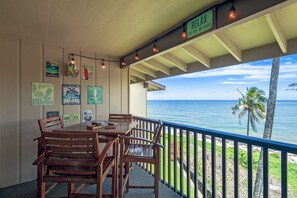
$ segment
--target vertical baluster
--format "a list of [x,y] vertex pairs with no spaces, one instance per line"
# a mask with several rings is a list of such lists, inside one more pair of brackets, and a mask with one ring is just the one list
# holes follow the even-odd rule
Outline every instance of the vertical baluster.
[[180,188],[181,196],[183,197],[184,192],[183,191],[183,131],[182,129],[178,129],[180,130]]
[[250,144],[248,144],[248,197],[251,198],[253,197],[253,154],[252,145]]
[[166,136],[165,127],[163,124],[163,147],[164,145],[163,152],[163,163],[162,161],[163,165],[163,183],[165,183],[166,179],[166,162],[165,164],[166,160]]
[[238,188],[239,181],[238,183],[239,175],[238,160],[238,142],[235,141],[234,144],[234,197],[238,197],[239,193],[238,194],[239,186]]
[[287,192],[287,173],[288,175],[287,168],[287,153],[286,151],[282,151],[281,154],[281,194],[282,198],[287,198],[288,193]]
[[177,138],[177,132],[175,127],[174,129],[174,191],[177,192],[177,142],[176,144]]
[[[143,131],[139,130],[138,134],[140,135],[138,136],[142,138],[143,136],[144,131],[143,133]],[[141,127],[139,128],[143,129],[144,127],[144,121],[141,121]],[[144,164],[145,163],[141,162],[141,167],[144,168]],[[142,141],[138,141],[138,144],[142,143],[140,142]]]
[[168,185],[170,189],[171,187],[171,129],[173,128],[169,127],[168,128]]
[[265,197],[269,197],[269,156],[268,149],[263,147],[263,196]]
[[202,134],[202,171],[203,183],[203,187],[202,191],[203,197],[207,197],[207,183],[206,168],[206,138],[205,134]]
[[194,132],[194,197],[197,198],[198,196],[198,185],[197,178],[198,170],[197,172],[198,166],[197,160],[198,156],[198,151],[197,136],[197,132]]
[[190,191],[191,187],[190,178],[191,177],[190,174],[190,131],[186,131],[186,152],[187,156],[186,156],[187,172],[187,197],[191,197]]
[[[150,162],[149,165],[149,173],[152,174],[153,172],[152,168],[152,164]],[[153,123],[151,121],[149,125],[150,125],[150,130],[153,131],[154,131],[153,127]],[[149,137],[147,139],[151,140],[152,138],[152,133],[148,132]]]
[[222,139],[222,198],[226,198],[227,197],[226,188],[227,188],[226,183],[226,139]]
[[211,152],[212,164],[211,162],[212,166],[212,197],[215,198],[216,196],[216,139],[213,135],[211,138]]

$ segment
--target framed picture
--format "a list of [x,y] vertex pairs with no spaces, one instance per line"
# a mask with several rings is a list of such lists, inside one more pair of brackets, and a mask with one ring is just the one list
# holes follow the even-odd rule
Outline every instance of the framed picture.
[[83,122],[86,122],[94,120],[93,119],[93,114],[92,110],[83,110]]
[[58,79],[59,75],[59,66],[56,64],[52,63],[48,61],[46,63],[46,77],[57,77]]
[[66,123],[67,122],[79,122],[80,118],[80,114],[64,114],[62,117],[64,122]]
[[47,119],[48,118],[55,117],[59,116],[59,111],[47,111],[46,114]]
[[102,97],[103,93],[102,86],[88,86],[88,93],[87,91],[88,97],[88,104],[102,104],[103,102]]
[[53,105],[54,103],[54,86],[53,84],[45,83],[32,83],[32,104],[33,106],[46,105]]
[[64,84],[63,83],[62,90],[62,104],[65,105],[80,105],[80,89],[80,85]]
[[83,79],[86,80],[92,80],[93,72],[93,67],[91,66],[83,65]]

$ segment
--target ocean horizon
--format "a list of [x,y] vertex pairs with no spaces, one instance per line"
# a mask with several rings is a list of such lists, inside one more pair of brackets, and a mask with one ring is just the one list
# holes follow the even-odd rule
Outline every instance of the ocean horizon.
[[[173,122],[210,129],[233,133],[237,134],[246,135],[247,118],[247,114],[245,115],[240,124],[237,115],[233,116],[231,108],[236,104],[238,100],[148,100],[147,107],[147,117],[150,118]],[[296,144],[297,144],[297,100],[277,100],[276,105],[272,136],[271,140],[274,140]],[[263,134],[265,121],[261,121],[257,126],[257,132],[253,132],[250,127],[250,136],[262,138]]]

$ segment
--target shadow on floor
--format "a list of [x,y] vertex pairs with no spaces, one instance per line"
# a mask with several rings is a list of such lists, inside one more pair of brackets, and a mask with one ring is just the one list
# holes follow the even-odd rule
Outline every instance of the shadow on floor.
[[[28,182],[0,189],[0,198],[35,198],[37,193],[36,186],[37,186],[36,181]],[[130,184],[133,185],[153,185],[153,177],[146,172],[138,166],[134,165],[133,170],[131,175]],[[154,198],[154,193],[152,189],[130,189],[129,192],[124,195],[125,198]],[[159,198],[176,198],[180,197],[178,194],[171,190],[166,186],[160,182],[159,187]],[[51,191],[47,195],[48,197],[67,196],[67,184],[59,184]],[[104,183],[103,188],[103,194],[110,194],[111,190],[111,180],[107,179]],[[92,185],[84,189],[82,192],[91,193],[96,193],[96,185]]]

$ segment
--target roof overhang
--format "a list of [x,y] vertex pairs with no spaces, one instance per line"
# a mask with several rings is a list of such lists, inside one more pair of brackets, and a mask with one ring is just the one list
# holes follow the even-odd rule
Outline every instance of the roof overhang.
[[[235,21],[221,26],[206,33],[185,41],[181,41],[179,32],[179,37],[164,38],[169,45],[162,44],[162,42],[158,41],[159,48],[163,50],[156,54],[152,54],[152,46],[145,47],[142,52],[138,51],[139,55],[142,59],[136,62],[132,60],[134,55],[133,53],[126,58],[130,63],[130,75],[133,79],[131,83],[157,79],[172,76],[212,69],[249,62],[275,57],[297,53],[297,0],[279,2],[275,1],[269,1],[276,4],[262,10],[246,16],[242,17]],[[245,7],[239,4],[235,4],[239,16],[245,8],[249,10],[250,6]],[[260,4],[267,1],[253,1],[236,1],[237,3],[244,2],[250,4],[253,2]],[[172,45],[178,38],[180,43],[165,50],[164,47]],[[219,11],[216,19],[219,20],[221,16]],[[225,16],[229,12],[225,10]]]

